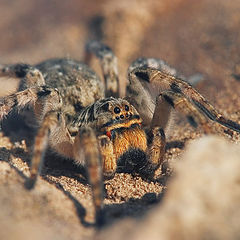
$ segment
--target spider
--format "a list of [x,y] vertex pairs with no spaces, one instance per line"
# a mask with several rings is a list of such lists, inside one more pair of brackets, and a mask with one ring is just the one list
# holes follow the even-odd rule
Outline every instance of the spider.
[[34,66],[26,64],[0,65],[0,76],[16,77],[21,79],[18,91],[1,99],[0,104],[0,119],[17,109],[17,113],[33,120],[27,122],[32,128],[35,135],[33,154],[30,169],[30,177],[25,184],[30,190],[34,187],[44,161],[45,152],[48,146],[55,152],[68,159],[73,159],[75,163],[86,167],[92,191],[97,223],[102,222],[103,190],[103,182],[105,178],[112,178],[117,171],[124,171],[138,174],[145,178],[152,179],[155,172],[163,162],[166,142],[164,133],[172,108],[184,114],[193,127],[201,126],[205,133],[211,132],[208,122],[211,120],[240,133],[240,125],[226,118],[216,111],[214,107],[187,82],[177,77],[176,71],[161,60],[152,58],[139,58],[131,64],[128,70],[128,83],[126,98],[119,98],[120,86],[117,67],[117,59],[109,47],[100,42],[92,41],[86,45],[86,59],[88,63],[92,56],[96,56],[100,61],[104,77],[104,85],[93,70],[81,62],[69,59],[56,59],[48,60]]

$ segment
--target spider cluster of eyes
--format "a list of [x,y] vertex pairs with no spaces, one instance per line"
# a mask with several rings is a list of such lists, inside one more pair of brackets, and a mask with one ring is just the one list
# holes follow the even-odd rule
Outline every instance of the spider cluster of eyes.
[[128,105],[126,105],[125,104],[124,109],[126,112],[125,116],[123,114],[119,114],[121,113],[121,109],[119,107],[115,107],[114,110],[114,112],[117,116],[114,118],[117,120],[123,119],[126,118],[126,119],[132,116],[132,115],[131,111],[129,114],[129,110],[130,110]]

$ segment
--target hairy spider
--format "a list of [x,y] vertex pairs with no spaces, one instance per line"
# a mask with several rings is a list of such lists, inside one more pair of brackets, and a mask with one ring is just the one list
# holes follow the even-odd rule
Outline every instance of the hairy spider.
[[16,77],[21,79],[17,93],[1,98],[0,107],[0,119],[9,114],[12,110],[17,109],[20,114],[30,115],[35,120],[26,122],[35,130],[35,140],[29,178],[26,184],[29,188],[33,188],[41,169],[44,159],[44,154],[48,146],[57,153],[67,158],[73,159],[75,163],[86,167],[92,190],[97,222],[101,221],[101,213],[103,198],[103,178],[113,177],[116,171],[125,171],[139,174],[146,178],[151,178],[162,163],[165,150],[165,136],[164,132],[169,118],[171,109],[174,108],[184,114],[193,127],[201,126],[205,133],[211,132],[208,122],[212,120],[240,133],[240,125],[226,118],[215,110],[190,84],[176,76],[176,71],[161,60],[150,58],[140,58],[133,62],[128,70],[128,82],[126,99],[119,98],[120,87],[117,68],[117,60],[110,48],[101,43],[93,41],[86,45],[86,60],[90,60],[93,55],[100,59],[105,81],[105,85],[88,66],[78,61],[67,59],[55,59],[46,61],[34,66],[26,64],[0,65],[0,76]]

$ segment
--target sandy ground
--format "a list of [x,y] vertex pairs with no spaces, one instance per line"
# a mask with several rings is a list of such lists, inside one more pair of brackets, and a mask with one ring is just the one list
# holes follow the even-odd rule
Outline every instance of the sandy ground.
[[[25,133],[16,131],[10,136],[0,132],[0,239],[104,239],[108,237],[112,239],[141,239],[141,233],[145,231],[151,239],[239,239],[240,233],[234,226],[240,224],[239,206],[236,195],[231,198],[233,192],[239,193],[239,175],[233,171],[238,154],[231,155],[239,145],[239,135],[217,125],[216,132],[226,140],[213,139],[214,144],[206,140],[204,144],[191,145],[187,151],[195,153],[195,157],[185,154],[185,147],[195,139],[202,136],[201,131],[193,129],[182,117],[176,115],[167,140],[167,149],[163,171],[158,170],[155,182],[146,182],[139,177],[126,174],[118,174],[111,180],[105,182],[105,190],[104,210],[106,217],[106,224],[99,232],[93,225],[94,215],[90,187],[82,175],[82,169],[77,168],[73,163],[52,155],[48,155],[41,175],[34,190],[29,191],[24,188],[24,183],[29,175],[30,156],[25,143]],[[235,121],[240,122],[240,58],[240,37],[239,33],[240,23],[240,1],[209,0],[193,1],[188,0],[132,1],[123,0],[120,4],[116,1],[54,1],[42,0],[38,1],[26,0],[11,1],[3,0],[0,4],[0,41],[1,63],[27,62],[32,64],[53,57],[70,57],[82,60],[86,40],[97,36],[110,45],[119,58],[119,64],[121,83],[125,85],[127,66],[136,58],[142,56],[163,58],[187,77],[198,74],[204,79],[196,87],[222,114]],[[227,205],[232,203],[234,214],[227,214],[226,218],[232,227],[224,231],[223,225],[215,225],[214,217],[208,224],[213,226],[212,232],[205,226],[191,236],[189,228],[196,218],[192,214],[199,205],[189,211],[189,224],[181,224],[181,219],[187,211],[169,214],[168,208],[174,209],[169,202],[176,207],[177,203],[170,200],[181,198],[177,193],[186,189],[195,189],[194,183],[197,172],[190,174],[193,168],[189,167],[192,159],[211,161],[221,149],[227,149],[218,158],[223,160],[219,165],[228,160],[230,168],[223,166],[228,174],[222,176],[215,167],[206,171],[210,180],[219,184],[220,191],[224,191],[224,183],[228,176],[237,176],[227,186],[229,190]],[[5,78],[0,89],[0,95],[5,95],[17,86],[14,81]],[[203,209],[206,223],[212,210],[216,212],[226,207],[220,204],[218,208]],[[180,184],[188,172],[191,176],[184,186]],[[213,206],[217,206],[221,198],[216,193],[216,199],[212,199]],[[174,176],[176,162],[178,167],[176,171],[180,177],[174,183]],[[208,191],[208,182],[203,181],[203,189]],[[211,143],[217,147],[212,153],[207,151],[212,149]],[[182,227],[176,230],[168,227],[173,225]],[[201,196],[202,189],[196,188],[200,190],[196,194]],[[164,225],[163,218],[169,219]],[[205,178],[204,172],[199,178]],[[99,70],[94,61],[93,66]],[[220,216],[212,214],[216,219]],[[206,151],[205,155],[200,154]]]

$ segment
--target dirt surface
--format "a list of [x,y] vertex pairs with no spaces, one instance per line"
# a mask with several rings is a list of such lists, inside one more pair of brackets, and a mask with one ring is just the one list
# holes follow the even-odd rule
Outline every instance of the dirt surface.
[[[16,1],[2,0],[0,4],[0,41],[1,63],[25,62],[34,64],[51,57],[69,57],[83,60],[85,41],[96,37],[100,38],[110,46],[119,58],[121,84],[125,85],[127,67],[134,59],[141,56],[162,58],[188,78],[198,73],[203,79],[196,87],[216,108],[229,118],[240,123],[240,33],[240,1],[210,0],[192,1],[188,0],[134,1],[90,1],[20,0]],[[94,215],[90,188],[82,174],[83,170],[78,168],[71,162],[50,154],[46,158],[46,163],[34,191],[25,190],[24,183],[29,175],[30,156],[24,139],[26,134],[16,130],[12,137],[0,134],[0,239],[94,239],[98,237],[102,239],[109,237],[118,239],[120,235],[127,239],[140,239],[136,231],[149,229],[149,238],[157,240],[156,233],[163,234],[158,239],[197,239],[195,235],[188,235],[189,230],[187,226],[176,221],[171,223],[182,227],[172,236],[168,235],[169,227],[163,227],[164,231],[158,232],[162,219],[169,216],[167,201],[172,202],[173,196],[180,197],[177,193],[184,187],[172,179],[175,163],[179,163],[177,169],[182,180],[191,169],[185,161],[184,149],[186,145],[201,136],[201,131],[193,129],[182,117],[176,115],[167,139],[167,149],[163,171],[158,170],[155,182],[146,182],[139,177],[126,174],[118,174],[111,180],[105,182],[104,212],[106,216],[106,224],[99,232],[93,225]],[[228,140],[239,146],[239,135],[217,125],[215,125],[216,132],[225,138],[220,144],[216,139],[216,144],[226,148],[223,159],[230,160],[233,149],[227,144]],[[239,239],[239,232],[231,235],[217,234],[223,226],[215,224],[211,235],[204,235],[204,239],[235,239]],[[5,79],[0,90],[0,95],[5,95],[18,86],[13,80]],[[236,210],[235,215],[229,213],[226,217],[233,225],[239,223],[236,219],[240,219],[237,201],[232,202]],[[212,167],[207,175],[212,177],[210,181],[217,181],[223,178],[222,174],[215,176]],[[213,159],[213,153],[207,153],[202,157],[207,161]],[[158,213],[160,217],[159,226],[150,222],[159,220],[154,216]],[[232,192],[239,192],[239,176],[235,187]],[[212,144],[200,145],[204,151]],[[179,211],[177,216],[183,216],[188,211]],[[193,183],[195,174],[187,181]],[[191,145],[189,151],[193,151],[196,145]],[[203,182],[204,186],[208,189],[208,182]],[[231,189],[226,192],[231,197]],[[220,199],[219,195],[213,205]],[[184,164],[181,171],[181,160]],[[94,67],[99,70],[94,61]],[[214,223],[214,218],[209,224]],[[203,173],[200,177],[205,178]],[[230,227],[226,232],[231,231]],[[217,166],[214,171],[218,171]]]

